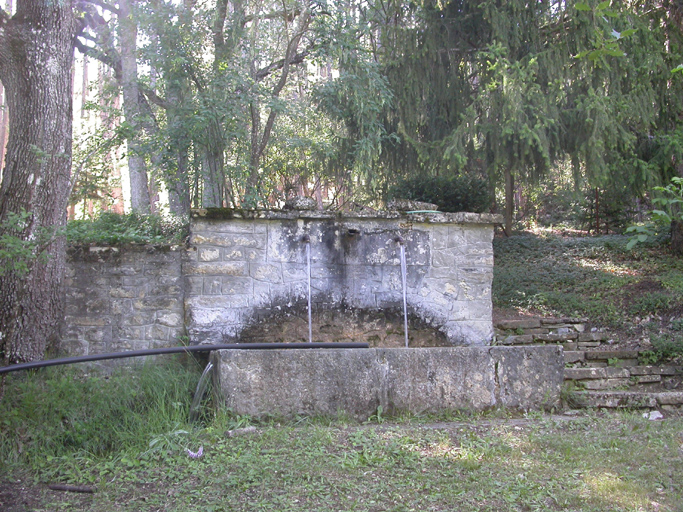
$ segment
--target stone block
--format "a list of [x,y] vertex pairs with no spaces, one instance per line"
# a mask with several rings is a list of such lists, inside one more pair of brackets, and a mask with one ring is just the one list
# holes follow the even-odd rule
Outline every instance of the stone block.
[[604,379],[586,380],[582,381],[582,385],[588,390],[606,390],[613,389],[621,387],[627,387],[629,384],[629,379]]
[[578,342],[585,342],[604,341],[608,339],[608,334],[604,332],[593,332],[585,333],[579,333]]
[[167,327],[175,328],[179,328],[183,326],[183,320],[182,315],[176,312],[166,311],[158,311],[156,314],[156,323],[160,324]]
[[143,288],[133,287],[118,287],[114,288],[110,288],[109,293],[110,296],[116,298],[139,298],[144,297],[145,294]]
[[578,343],[574,342],[566,342],[562,344],[565,351],[577,351],[579,350],[578,345]]
[[213,276],[211,277],[205,277],[203,280],[203,295],[221,295],[223,286],[223,277],[219,276]]
[[253,264],[249,264],[249,275],[256,280],[271,283],[283,283],[282,271],[280,265],[255,263]]
[[184,273],[189,276],[200,275],[206,275],[223,276],[227,275],[234,276],[249,276],[249,265],[245,262],[227,261],[229,262],[199,263],[192,263],[184,265],[183,268]]
[[532,335],[512,335],[510,336],[506,336],[498,340],[501,345],[527,345],[533,343],[534,340]]
[[223,277],[222,280],[221,293],[224,295],[229,295],[252,294],[254,290],[254,281],[250,278]]
[[498,328],[507,330],[541,328],[541,322],[539,318],[524,318],[522,319],[515,319],[505,320],[499,321],[496,325]]
[[632,381],[636,384],[641,384],[658,383],[662,381],[662,375],[641,375],[632,377]]
[[566,364],[571,364],[585,361],[585,351],[572,351],[564,350],[564,359]]
[[122,316],[119,322],[120,326],[141,326],[148,325],[154,323],[155,319],[155,311],[136,311],[136,312]]
[[558,343],[566,341],[576,340],[579,334],[575,333],[568,332],[566,333],[540,334],[534,336],[535,340],[539,342],[554,343]]
[[636,376],[658,375],[662,375],[662,367],[656,366],[637,366],[630,368],[631,375]]
[[222,258],[221,249],[212,247],[200,247],[198,250],[198,260],[201,262],[213,262],[220,261]]
[[625,359],[638,359],[639,351],[623,350],[601,350],[599,351],[590,351],[586,353],[586,359],[591,360]]
[[636,408],[643,407],[652,408],[657,407],[658,403],[656,398],[647,393],[624,391],[588,391],[574,393],[573,400],[583,407],[604,408]]
[[683,392],[677,391],[679,392],[668,391],[670,392],[665,392],[657,393],[653,394],[658,404],[663,405],[683,405]]
[[161,325],[156,325],[146,326],[144,333],[144,340],[151,340],[168,341],[170,337],[170,331],[168,327]]
[[628,379],[631,375],[627,369],[610,367],[605,367],[603,368],[566,368],[564,372],[564,379],[569,380],[604,379]]
[[140,311],[148,311],[165,310],[179,308],[181,303],[178,298],[166,297],[149,297],[133,301],[133,309]]
[[596,341],[592,341],[590,342],[578,342],[578,346],[580,350],[585,349],[596,348],[600,346],[602,342]]

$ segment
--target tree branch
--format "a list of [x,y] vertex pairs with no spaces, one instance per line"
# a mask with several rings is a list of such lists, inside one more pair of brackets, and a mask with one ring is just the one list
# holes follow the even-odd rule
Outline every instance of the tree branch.
[[[256,81],[261,81],[273,72],[283,68],[285,64],[285,60],[284,58],[272,63],[265,67],[260,69],[255,73],[254,77]],[[295,65],[303,63],[306,57],[308,57],[313,46],[313,43],[310,46],[300,53],[293,56],[289,61],[289,65]]]
[[116,80],[120,80],[122,71],[120,58],[116,52],[113,56],[111,53],[107,53],[99,49],[88,46],[75,38],[74,43],[75,48],[79,50],[83,54],[89,57],[91,57],[109,66],[113,69]]
[[139,84],[140,91],[143,93],[147,100],[156,105],[166,110],[167,110],[172,106],[169,102],[157,95],[155,91]]
[[107,3],[102,0],[84,0],[88,3],[90,3],[98,6],[105,10],[115,14],[118,16],[120,13],[119,9]]

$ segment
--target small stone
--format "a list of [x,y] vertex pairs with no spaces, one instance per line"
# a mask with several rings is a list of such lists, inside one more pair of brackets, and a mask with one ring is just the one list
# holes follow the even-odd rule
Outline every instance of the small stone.
[[306,211],[317,210],[318,206],[317,201],[313,198],[301,196],[296,196],[286,200],[284,208],[288,210],[302,210]]
[[663,419],[664,417],[659,411],[655,410],[649,412],[643,413],[643,417],[651,421],[654,421]]

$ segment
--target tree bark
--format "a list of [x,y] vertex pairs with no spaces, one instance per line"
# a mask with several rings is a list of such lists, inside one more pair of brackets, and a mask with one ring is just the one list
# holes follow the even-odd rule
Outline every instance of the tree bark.
[[504,174],[505,172],[505,205],[504,220],[505,224],[504,228],[506,236],[510,236],[512,232],[512,228],[514,212],[514,177],[510,168],[506,168]]
[[137,26],[135,21],[132,17],[132,0],[119,0],[119,33],[121,49],[121,79],[124,113],[132,133],[127,137],[128,151],[128,160],[131,194],[131,206],[133,210],[143,213],[151,213],[151,204],[148,186],[148,177],[146,165],[138,138],[138,134],[142,128],[142,109],[140,103],[141,93],[138,86],[137,60],[136,53]]
[[9,118],[9,134],[0,193],[0,230],[10,231],[2,225],[11,213],[29,212],[30,216],[24,228],[10,233],[24,240],[40,240],[44,229],[52,230],[52,235],[42,248],[49,256],[32,260],[27,275],[22,275],[7,269],[0,278],[0,352],[5,364],[31,361],[43,357],[47,345],[57,334],[56,329],[61,318],[63,302],[60,288],[65,266],[65,238],[59,230],[66,223],[66,208],[69,192],[72,149],[72,86],[73,40],[76,24],[72,3],[68,1],[23,0],[18,3],[16,14],[12,17],[0,8],[0,80],[6,89]]
[[676,220],[672,220],[671,225],[671,249],[675,254],[683,256],[683,221]]

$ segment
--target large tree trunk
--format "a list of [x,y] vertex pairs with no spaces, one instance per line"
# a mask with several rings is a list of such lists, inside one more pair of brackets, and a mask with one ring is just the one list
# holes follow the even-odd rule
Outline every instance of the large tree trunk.
[[136,54],[137,27],[131,13],[132,7],[132,0],[120,0],[119,5],[119,31],[121,50],[121,84],[122,88],[124,113],[132,133],[127,139],[128,151],[128,160],[131,194],[131,209],[144,213],[151,213],[151,204],[148,186],[148,178],[145,160],[138,139],[138,134],[142,128],[142,109],[140,103],[140,92],[138,84],[137,59]]
[[16,15],[12,18],[0,8],[0,78],[6,90],[10,125],[5,164],[0,192],[0,223],[6,223],[9,214],[25,211],[31,214],[22,230],[4,232],[26,241],[42,240],[45,230],[53,232],[43,247],[48,257],[29,260],[29,272],[23,275],[5,267],[0,280],[0,352],[5,364],[29,361],[43,357],[48,343],[55,335],[62,313],[61,282],[65,266],[65,239],[58,229],[65,225],[72,152],[72,85],[71,74],[73,58],[72,44],[75,30],[75,20],[71,1],[24,0],[19,2]]

